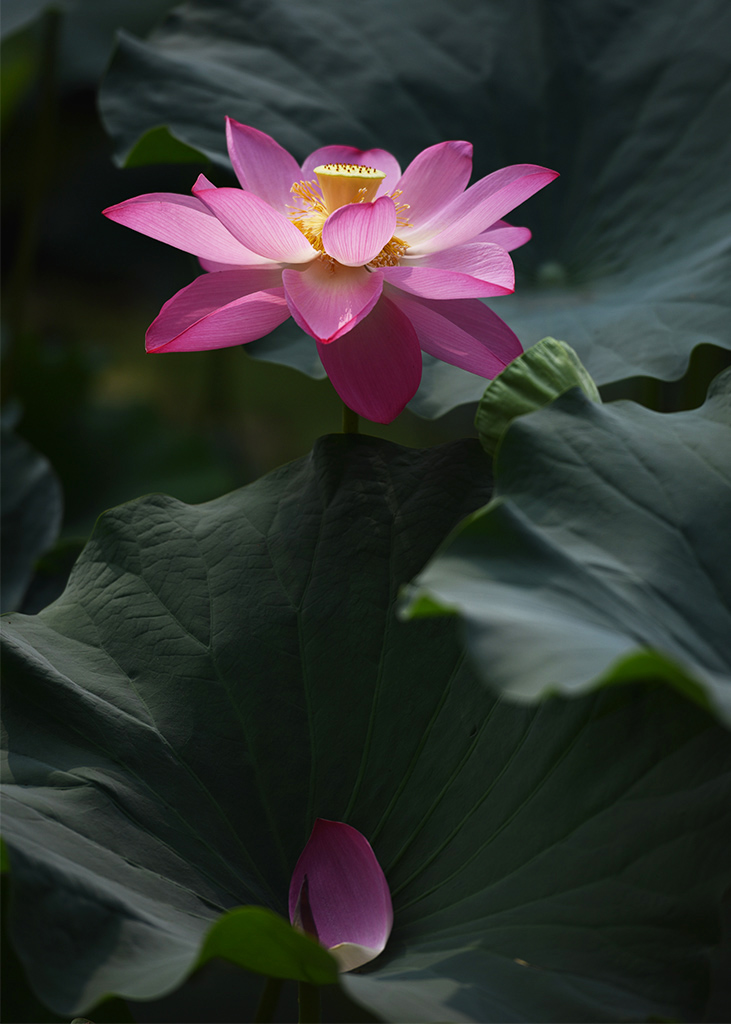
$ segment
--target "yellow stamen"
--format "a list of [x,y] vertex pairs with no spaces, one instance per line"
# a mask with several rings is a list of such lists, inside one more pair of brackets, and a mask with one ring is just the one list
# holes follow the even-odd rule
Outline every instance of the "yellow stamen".
[[349,164],[336,163],[317,166],[315,171],[327,208],[330,213],[344,205],[356,202],[369,202],[374,199],[380,184],[386,176],[384,172],[371,167]]
[[[293,223],[320,253],[335,266],[335,261],[325,253],[322,237],[322,230],[327,217],[337,208],[352,203],[372,202],[386,174],[374,168],[348,164],[327,164],[315,168],[320,188],[314,181],[300,181],[291,185],[291,192],[301,201],[301,205],[291,210],[289,216]],[[372,261],[368,265],[375,268],[397,265],[408,249],[408,244],[395,234]],[[393,201],[396,209],[398,229],[411,226],[406,216],[410,205],[396,202],[402,191],[398,190],[386,196]]]
[[369,266],[376,267],[384,267],[397,265],[408,249],[408,245],[401,239],[394,235],[386,244],[379,254],[370,262]]
[[313,182],[301,181],[292,185],[290,191],[302,201],[302,206],[292,210],[289,215],[293,223],[305,236],[312,245],[321,252],[325,252],[322,242],[322,229],[329,212],[324,204],[323,198],[315,188]]

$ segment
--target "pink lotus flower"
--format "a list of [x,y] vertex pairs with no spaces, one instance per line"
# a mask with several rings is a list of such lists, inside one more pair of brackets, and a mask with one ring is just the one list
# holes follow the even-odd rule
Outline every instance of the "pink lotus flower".
[[216,188],[201,174],[189,196],[158,192],[133,198],[103,211],[109,218],[197,256],[207,273],[169,299],[146,333],[146,349],[152,352],[203,350],[243,344],[268,334],[290,316],[316,341],[322,364],[343,401],[360,415],[378,422],[390,422],[414,395],[421,381],[421,351],[490,379],[523,350],[516,335],[479,299],[510,293],[514,288],[514,270],[508,251],[529,241],[529,229],[511,226],[500,218],[558,176],[554,171],[532,165],[514,165],[495,172],[466,188],[472,169],[472,145],[463,141],[442,142],[421,152],[402,173],[394,156],[382,150],[334,146],[319,148],[300,165],[271,136],[227,118],[228,151],[241,188]]
[[331,952],[343,973],[371,961],[383,951],[391,931],[393,920],[391,897],[384,874],[369,843],[361,833],[345,823],[317,819],[308,842],[298,860],[291,881],[289,895],[290,923],[314,937]]

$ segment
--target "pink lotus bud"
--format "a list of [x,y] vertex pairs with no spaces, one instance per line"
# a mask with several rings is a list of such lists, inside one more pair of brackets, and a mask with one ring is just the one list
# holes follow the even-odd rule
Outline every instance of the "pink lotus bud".
[[361,833],[345,823],[317,819],[309,839],[294,869],[289,892],[289,909],[291,924],[316,938],[335,957],[341,972],[349,971],[372,960],[383,952],[392,928],[393,914],[390,892],[383,872],[369,843]]

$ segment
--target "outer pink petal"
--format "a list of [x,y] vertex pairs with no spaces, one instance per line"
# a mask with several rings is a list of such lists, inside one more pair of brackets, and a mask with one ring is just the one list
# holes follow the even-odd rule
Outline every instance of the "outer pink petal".
[[244,246],[269,259],[285,263],[303,263],[313,259],[318,253],[294,224],[257,195],[234,188],[215,188],[196,192],[196,196],[205,204],[218,219]]
[[301,180],[300,167],[293,157],[270,136],[254,128],[242,124],[230,118],[226,118],[226,132],[229,155],[236,175],[243,189],[258,195],[279,211],[286,214],[288,204],[292,202],[291,185]]
[[301,891],[306,877],[309,909],[320,943],[331,950],[338,960],[338,948],[344,944],[359,946],[371,953],[359,962],[343,966],[346,970],[371,960],[385,948],[393,923],[392,901],[384,874],[369,843],[361,833],[347,824],[317,818],[309,839],[294,869],[289,892],[289,918],[294,922]]
[[357,268],[333,265],[323,258],[314,262],[304,271],[287,269],[281,274],[286,297],[293,317],[300,328],[322,343],[330,343],[353,329],[373,308],[382,292],[383,276],[379,271],[372,273],[361,267]]
[[334,387],[345,403],[358,414],[374,422],[389,423],[399,414],[415,393],[421,380],[422,363],[417,334],[409,319],[394,303],[382,298],[369,315],[345,336],[328,345],[318,343],[318,351],[323,365]]
[[399,266],[383,268],[384,281],[414,295],[435,299],[452,299],[477,298],[508,294],[514,290],[514,270],[511,258],[501,246],[486,243],[471,243],[411,261],[405,258]]
[[287,319],[289,312],[281,285],[281,270],[236,270],[202,275],[167,301],[146,334],[146,349],[151,352],[195,351],[239,345],[263,336]]
[[401,230],[400,236],[410,245],[410,255],[420,255],[459,245],[472,240],[511,210],[558,177],[557,172],[533,165],[514,165],[495,172],[480,180],[441,210],[425,225],[420,224],[417,228]]
[[386,177],[379,187],[377,195],[382,195],[392,191],[402,174],[397,159],[382,149],[361,150],[347,146],[331,145],[318,149],[305,159],[302,169],[302,177],[306,180],[315,179],[314,168],[323,164],[332,163],[342,163],[373,167],[384,172]]
[[530,228],[510,225],[505,220],[499,220],[494,225],[479,234],[474,241],[494,243],[501,246],[507,251],[511,251],[527,243],[533,237]]
[[272,261],[242,245],[197,197],[165,193],[153,193],[132,198],[102,211],[108,218],[144,234],[202,258],[218,262],[243,266],[270,265]]
[[384,196],[374,202],[347,204],[334,211],[325,222],[322,232],[322,242],[327,253],[343,265],[352,267],[363,266],[374,259],[393,235],[396,227],[396,209],[394,203],[390,198]]
[[460,300],[432,301],[414,298],[389,290],[389,297],[408,317],[416,331],[421,348],[434,357],[486,378],[493,378],[510,362],[523,351],[520,341],[511,329],[487,306],[478,300]]
[[[251,268],[241,264],[235,264],[221,263],[211,260],[199,258],[199,262],[201,266],[205,271],[213,273],[224,271],[242,270]],[[279,267],[282,265],[266,260],[262,257],[256,257],[262,260],[261,266],[272,267]]]
[[472,172],[472,144],[462,141],[448,141],[431,146],[420,153],[405,170],[396,187],[403,192],[397,202],[408,204],[409,210],[406,216],[410,223],[417,226],[428,221],[438,210],[447,205],[463,192],[467,185]]

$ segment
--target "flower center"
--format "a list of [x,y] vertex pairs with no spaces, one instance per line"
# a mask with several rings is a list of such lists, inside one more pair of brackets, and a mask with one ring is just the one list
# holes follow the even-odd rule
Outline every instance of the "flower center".
[[[318,251],[325,252],[322,240],[322,230],[327,217],[337,209],[348,204],[374,201],[379,187],[386,174],[375,168],[353,164],[334,163],[317,166],[314,170],[318,182],[302,181],[292,184],[291,191],[303,204],[288,215],[294,224]],[[370,263],[370,267],[392,266],[397,264],[408,248],[405,242],[394,235],[381,251]],[[404,227],[410,225],[404,216],[409,204],[400,204],[395,201],[401,193],[397,192],[387,196],[394,201],[397,213],[397,225]]]
[[359,202],[370,202],[375,198],[379,185],[385,178],[385,173],[374,168],[364,166],[338,163],[317,166],[315,171],[325,203],[330,214],[343,205]]

